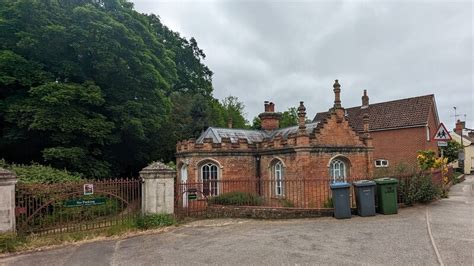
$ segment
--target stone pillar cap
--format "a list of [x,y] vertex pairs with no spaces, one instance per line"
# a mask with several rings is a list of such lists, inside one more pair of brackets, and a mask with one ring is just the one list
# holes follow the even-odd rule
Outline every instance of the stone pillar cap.
[[156,161],[158,162],[154,162],[149,165],[141,170],[140,173],[144,173],[155,172],[159,171],[160,172],[171,172],[176,171],[162,162]]
[[16,184],[16,180],[17,178],[15,173],[6,169],[0,167],[0,182],[9,182],[14,181]]

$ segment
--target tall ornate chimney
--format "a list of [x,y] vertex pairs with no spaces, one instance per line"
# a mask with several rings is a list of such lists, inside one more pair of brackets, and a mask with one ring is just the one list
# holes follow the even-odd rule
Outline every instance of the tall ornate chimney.
[[362,98],[362,104],[361,109],[364,109],[369,107],[369,98],[367,94],[367,90],[364,90],[364,92]]
[[341,87],[336,78],[334,85],[333,83],[333,90],[335,94],[334,107],[335,108],[339,108],[343,107],[341,105],[340,94],[341,90],[340,87]]
[[303,101],[300,101],[300,104],[297,110],[298,112],[298,126],[300,131],[305,131],[306,129],[305,118],[306,120],[306,109]]

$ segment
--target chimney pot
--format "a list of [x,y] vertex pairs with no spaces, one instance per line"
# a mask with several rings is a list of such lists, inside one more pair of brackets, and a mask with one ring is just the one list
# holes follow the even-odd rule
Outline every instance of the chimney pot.
[[456,134],[460,135],[461,137],[462,133],[462,132],[465,127],[465,121],[461,121],[458,119],[456,123],[456,126],[454,130]]
[[369,98],[367,94],[367,90],[364,90],[364,92],[362,98],[362,105],[361,107],[362,109],[370,107],[369,106]]

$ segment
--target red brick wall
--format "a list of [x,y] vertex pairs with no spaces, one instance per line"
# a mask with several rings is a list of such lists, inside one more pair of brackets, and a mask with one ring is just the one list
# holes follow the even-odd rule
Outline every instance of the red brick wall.
[[414,128],[397,129],[371,132],[373,139],[374,152],[373,153],[373,160],[381,159],[385,159],[389,161],[389,169],[394,169],[398,164],[403,163],[414,165],[416,165],[416,161],[417,151],[430,149],[438,152],[437,142],[432,140],[432,137],[437,129],[438,125],[436,119],[433,107],[428,120],[428,124],[430,129],[430,141],[427,140],[427,130],[425,126]]
[[178,180],[181,180],[181,166],[183,165],[183,161],[187,161],[188,165],[188,182],[200,182],[199,178],[202,165],[207,162],[213,162],[219,166],[219,178],[224,177],[225,180],[246,179],[251,178],[255,178],[256,169],[255,166],[255,157],[252,155],[222,155],[216,154],[207,156],[207,155],[196,154],[196,155],[177,159],[178,173]]

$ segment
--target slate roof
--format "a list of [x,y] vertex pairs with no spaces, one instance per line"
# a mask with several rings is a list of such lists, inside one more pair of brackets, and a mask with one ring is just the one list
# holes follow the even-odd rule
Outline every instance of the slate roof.
[[[285,139],[292,133],[297,133],[298,129],[298,126],[294,126],[290,127],[284,128],[269,131],[263,130],[236,129],[230,128],[223,128],[209,127],[206,131],[202,133],[196,141],[196,143],[203,143],[205,138],[211,138],[214,143],[221,143],[223,138],[230,138],[232,143],[237,143],[240,138],[246,139],[249,144],[262,142],[265,139],[270,139],[275,137],[280,136]],[[313,122],[306,124],[306,132],[311,133],[318,123]]]
[[[363,130],[363,124],[362,117],[365,112],[368,111],[369,117],[369,130],[372,131],[421,126],[425,126],[427,123],[431,106],[435,103],[434,94],[415,97],[391,101],[373,104],[369,104],[369,107],[365,109],[361,109],[361,106],[344,109],[346,110],[349,122],[354,129],[359,132]],[[316,113],[316,115],[312,122],[320,122],[328,113],[326,112]],[[436,112],[436,119],[438,119]]]

